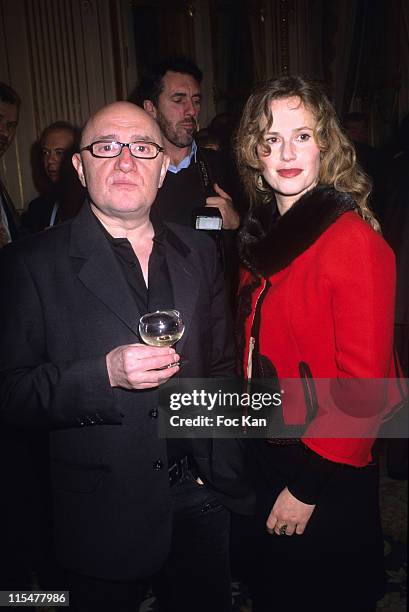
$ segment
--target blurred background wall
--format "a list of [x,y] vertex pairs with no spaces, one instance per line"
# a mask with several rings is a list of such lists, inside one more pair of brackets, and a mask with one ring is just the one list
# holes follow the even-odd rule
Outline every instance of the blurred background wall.
[[369,114],[372,144],[392,150],[399,120],[409,111],[409,2],[404,0],[156,0],[0,0],[0,79],[15,88],[22,98],[20,121],[15,142],[0,162],[0,175],[5,181],[17,207],[21,209],[36,195],[32,180],[30,150],[43,128],[54,120],[62,119],[81,125],[97,108],[117,99],[126,99],[149,64],[169,54],[184,53],[194,58],[204,73],[201,125],[206,126],[215,114],[226,111],[238,115],[249,92],[255,83],[279,74],[304,73],[323,82],[341,117],[352,111],[361,111]]

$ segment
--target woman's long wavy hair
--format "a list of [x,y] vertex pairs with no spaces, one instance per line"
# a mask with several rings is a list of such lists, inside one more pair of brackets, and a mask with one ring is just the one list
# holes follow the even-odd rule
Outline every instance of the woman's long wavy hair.
[[249,199],[250,207],[248,218],[241,232],[241,245],[257,242],[265,235],[265,220],[270,216],[275,205],[275,199],[271,188],[262,177],[262,164],[260,160],[260,150],[268,154],[269,148],[264,139],[264,134],[270,130],[274,120],[271,109],[271,104],[273,100],[297,97],[304,106],[313,113],[316,120],[314,138],[321,152],[321,160],[318,179],[318,184],[332,187],[338,191],[350,194],[354,199],[358,207],[358,212],[376,231],[380,230],[379,224],[373,215],[368,205],[368,199],[371,189],[371,182],[357,164],[354,147],[341,129],[335,110],[319,84],[299,76],[285,76],[265,82],[255,90],[249,98],[245,106],[236,136],[236,154],[239,172]]

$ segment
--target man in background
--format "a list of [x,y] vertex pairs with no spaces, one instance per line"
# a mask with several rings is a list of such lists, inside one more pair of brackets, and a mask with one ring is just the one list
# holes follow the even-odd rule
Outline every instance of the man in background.
[[22,216],[22,228],[29,233],[35,233],[75,216],[79,209],[85,196],[85,192],[82,188],[71,163],[72,154],[78,150],[79,142],[79,131],[71,124],[65,121],[57,121],[46,127],[41,136],[39,143],[38,150],[41,159],[40,170],[43,180],[39,188],[40,196],[31,201]]
[[348,137],[352,140],[355,149],[358,162],[367,175],[371,178],[373,184],[370,199],[371,206],[378,218],[381,219],[383,214],[383,208],[385,203],[384,184],[385,179],[384,174],[387,160],[382,152],[370,144],[370,134],[369,117],[364,113],[352,112],[345,116],[343,124]]
[[163,134],[165,152],[170,158],[170,163],[163,187],[157,198],[155,205],[163,219],[192,226],[191,212],[193,208],[202,204],[219,208],[223,221],[223,230],[236,230],[239,225],[239,217],[233,206],[232,200],[219,184],[224,178],[219,156],[215,153],[207,155],[207,150],[204,160],[212,180],[210,188],[215,193],[205,195],[199,163],[201,155],[195,142],[194,137],[198,129],[198,120],[201,104],[201,90],[202,72],[193,62],[186,58],[176,58],[157,64],[142,81],[138,89],[137,97],[140,104],[157,122]]
[[[39,566],[43,543],[39,533],[43,534],[41,506],[42,500],[37,470],[38,462],[37,436],[16,425],[2,423],[0,429],[0,486],[8,493],[3,495],[0,507],[0,539],[1,543],[0,580],[2,589],[17,590],[30,590],[33,585],[33,569]],[[5,154],[14,140],[18,124],[21,101],[19,95],[7,84],[0,82],[0,159]],[[20,233],[17,213],[5,186],[0,180],[0,251],[5,252],[8,248],[3,248],[19,239]],[[15,304],[7,289],[0,291],[2,305],[13,308]],[[1,334],[4,334],[5,323],[3,320]]]
[[[3,156],[10,146],[14,139],[19,119],[19,112],[21,101],[17,93],[7,84],[0,82],[0,158]],[[3,183],[0,180],[0,248],[12,241],[17,239],[19,235],[18,226],[18,217],[11,199]]]
[[[198,228],[198,216],[203,220],[203,227],[208,227],[207,223],[218,222],[212,216],[211,208],[218,210],[221,217],[219,230],[212,230],[212,234],[219,246],[219,250],[232,291],[236,283],[237,268],[236,245],[236,231],[241,221],[232,200],[231,193],[237,193],[237,186],[229,179],[232,174],[220,152],[203,148],[198,148],[194,138],[198,128],[198,121],[201,105],[201,90],[202,72],[191,60],[182,57],[164,61],[154,66],[137,87],[135,101],[157,121],[163,136],[165,153],[170,157],[170,164],[162,188],[159,192],[154,205],[163,220]],[[206,220],[206,213],[212,219]]]

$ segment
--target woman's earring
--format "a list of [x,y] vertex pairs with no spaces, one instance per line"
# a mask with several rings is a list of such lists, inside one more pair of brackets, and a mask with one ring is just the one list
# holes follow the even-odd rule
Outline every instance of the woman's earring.
[[258,175],[256,179],[256,184],[257,188],[261,190],[263,187],[263,180],[261,175]]

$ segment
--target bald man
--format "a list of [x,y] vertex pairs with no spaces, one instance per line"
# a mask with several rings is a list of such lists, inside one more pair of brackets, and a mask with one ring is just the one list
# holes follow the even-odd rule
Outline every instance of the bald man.
[[[119,101],[100,110],[88,121],[83,132],[80,151],[72,160],[81,181],[88,191],[88,200],[76,218],[3,250],[1,261],[1,282],[9,297],[1,307],[0,374],[2,419],[11,424],[50,428],[55,545],[57,557],[65,571],[62,586],[71,590],[71,607],[75,610],[135,610],[146,580],[155,575],[162,611],[229,611],[230,605],[228,550],[229,513],[225,506],[240,510],[237,493],[220,488],[216,496],[211,486],[218,469],[208,441],[167,441],[157,436],[158,385],[176,375],[195,378],[231,376],[233,369],[232,337],[222,278],[212,240],[188,228],[165,225],[149,213],[170,161],[164,153],[160,131],[155,121],[135,105]],[[181,312],[187,330],[175,349],[142,345],[138,333],[138,319],[147,312],[175,308]],[[180,352],[187,364],[179,367]]]

